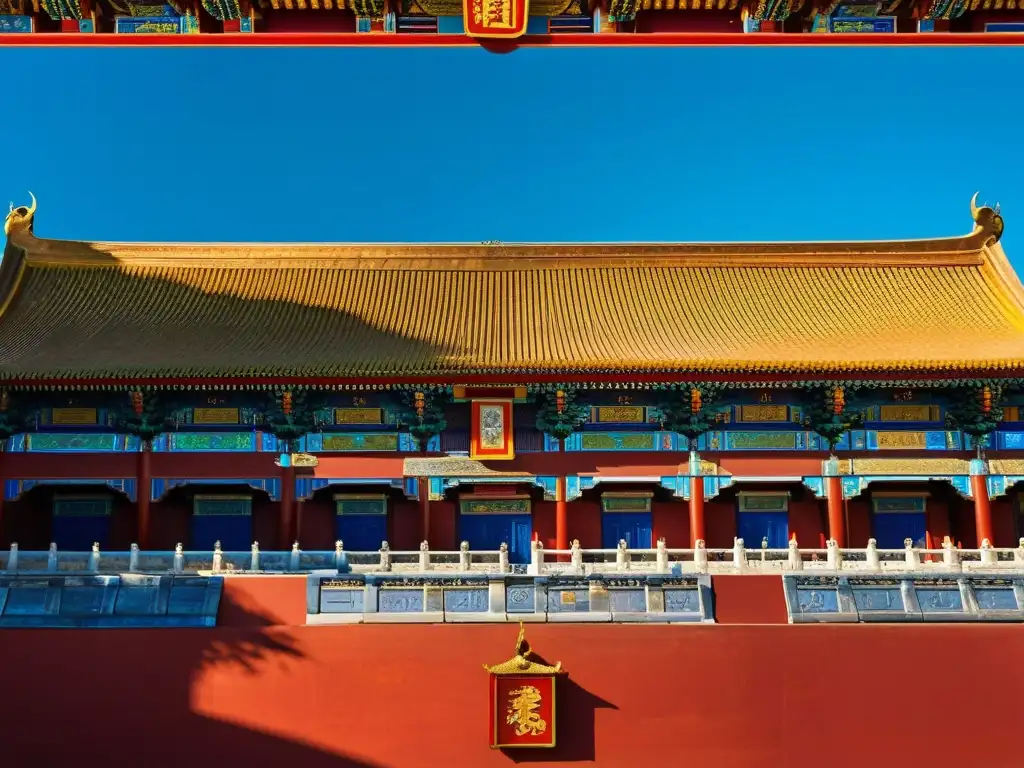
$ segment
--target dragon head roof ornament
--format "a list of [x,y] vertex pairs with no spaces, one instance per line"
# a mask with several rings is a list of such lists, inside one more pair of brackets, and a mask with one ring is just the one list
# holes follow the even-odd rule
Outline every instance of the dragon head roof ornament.
[[986,245],[992,245],[999,241],[1003,233],[1004,227],[1003,219],[1000,213],[1000,208],[998,202],[993,208],[986,205],[979,207],[977,201],[980,193],[975,193],[971,200],[971,212],[975,225],[974,234],[987,233]]
[[4,229],[5,235],[10,236],[13,232],[25,230],[31,232],[32,230],[34,216],[37,208],[37,202],[33,194],[29,191],[29,196],[31,199],[31,205],[27,207],[23,206],[15,207],[12,201],[4,225]]

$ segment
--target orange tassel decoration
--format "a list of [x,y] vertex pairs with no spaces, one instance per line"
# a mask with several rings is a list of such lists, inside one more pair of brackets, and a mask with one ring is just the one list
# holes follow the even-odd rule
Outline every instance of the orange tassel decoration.
[[992,393],[990,387],[986,385],[983,388],[981,392],[981,400],[982,412],[987,415],[991,413],[992,409]]
[[143,396],[141,391],[133,391],[130,396],[133,410],[136,415],[139,416],[143,413]]
[[4,390],[0,390],[0,412],[4,412],[8,410],[9,406],[9,394],[7,389],[2,389]]
[[843,387],[836,387],[833,393],[833,411],[835,415],[841,415],[845,406],[845,399]]
[[702,408],[702,399],[700,390],[697,388],[691,388],[691,412],[694,414],[698,413]]
[[421,392],[416,392],[414,396],[414,406],[418,418],[422,420],[424,415],[425,407],[425,395]]
[[562,390],[558,390],[556,393],[556,410],[558,414],[564,413],[565,407],[565,392]]
[[293,409],[292,394],[289,390],[282,393],[281,399],[282,411],[286,416],[291,414]]

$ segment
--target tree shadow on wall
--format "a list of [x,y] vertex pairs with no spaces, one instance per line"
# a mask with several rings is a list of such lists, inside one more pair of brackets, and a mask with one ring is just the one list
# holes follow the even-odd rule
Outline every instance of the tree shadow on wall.
[[0,674],[0,686],[5,698],[4,716],[0,721],[0,744],[11,765],[71,765],[96,759],[109,768],[131,767],[170,768],[199,765],[236,766],[301,766],[305,768],[381,768],[379,764],[323,751],[307,745],[204,716],[193,711],[193,689],[207,667],[231,665],[243,675],[256,675],[260,666],[305,658],[292,634],[270,627],[277,622],[232,600],[225,589],[221,603],[221,615],[229,611],[234,629],[0,630],[0,655],[5,661]]
[[[548,749],[502,749],[503,753],[514,763],[591,762],[596,760],[596,712],[600,709],[618,710],[615,705],[586,690],[572,679],[570,675],[559,676],[557,684],[556,709],[556,747]],[[530,660],[547,665],[551,664],[534,651]]]

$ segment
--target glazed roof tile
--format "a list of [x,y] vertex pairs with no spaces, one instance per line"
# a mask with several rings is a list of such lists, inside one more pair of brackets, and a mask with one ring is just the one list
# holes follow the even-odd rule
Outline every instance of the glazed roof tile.
[[46,240],[32,234],[32,211],[17,209],[8,219],[9,241],[0,276],[0,379],[23,382],[98,379],[309,376],[331,378],[615,373],[820,374],[895,372],[940,374],[969,371],[1019,371],[1024,369],[1024,293],[998,242],[1003,223],[996,211],[974,208],[975,230],[965,237],[915,241],[801,244],[431,245],[137,245]]

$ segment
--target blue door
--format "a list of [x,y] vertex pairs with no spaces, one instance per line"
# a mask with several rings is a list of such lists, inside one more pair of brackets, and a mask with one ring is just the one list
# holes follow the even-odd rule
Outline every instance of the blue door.
[[336,519],[336,537],[343,542],[344,549],[349,552],[376,552],[380,550],[383,541],[387,540],[387,514],[337,514]]
[[193,504],[193,513],[190,529],[191,538],[190,548],[195,551],[205,551],[212,550],[216,542],[220,542],[223,551],[243,552],[250,550],[253,542],[251,507],[251,498],[228,496],[195,496]]
[[625,540],[628,549],[652,549],[652,516],[650,512],[609,512],[605,511],[602,516],[602,548],[607,549],[617,549],[620,540]]
[[73,552],[87,552],[91,550],[94,543],[98,543],[101,551],[108,548],[110,532],[110,519],[111,503],[109,499],[53,499],[53,514],[52,539],[57,545],[58,550]]
[[509,563],[528,563],[530,559],[530,542],[532,534],[532,519],[530,514],[460,514],[459,529],[459,540],[468,542],[471,550],[493,551],[498,549],[502,543],[507,543],[509,550]]
[[743,539],[745,546],[749,549],[760,549],[766,538],[769,549],[785,549],[788,545],[789,534],[788,527],[788,512],[744,512],[740,511],[738,522],[738,536]]
[[925,542],[926,528],[926,517],[925,513],[907,512],[905,513],[875,513],[874,518],[874,538],[879,549],[904,549],[904,539],[910,538],[916,546],[923,547]]

